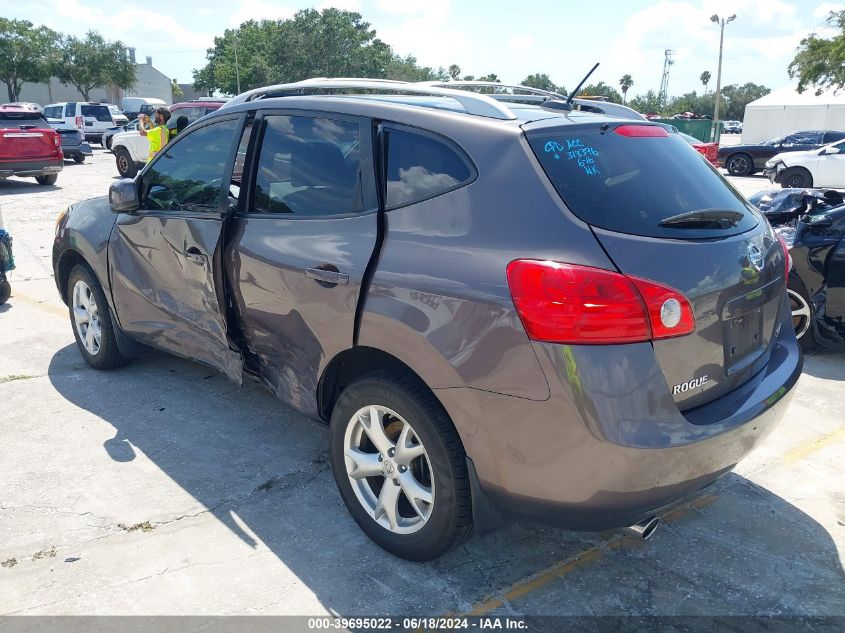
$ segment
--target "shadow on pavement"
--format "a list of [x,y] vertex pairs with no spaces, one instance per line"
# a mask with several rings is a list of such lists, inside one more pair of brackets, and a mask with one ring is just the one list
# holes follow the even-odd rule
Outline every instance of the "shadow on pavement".
[[[42,185],[36,182],[35,178],[21,178],[14,177],[8,178],[0,179],[0,196],[5,196],[38,193],[48,193],[63,189],[58,183],[54,185]],[[61,174],[59,174],[59,183],[61,179]]]
[[843,381],[845,378],[845,351],[835,351],[818,348],[805,355],[803,372],[807,374],[818,378]]
[[[90,451],[104,450],[124,468],[132,469],[139,450],[242,540],[256,547],[244,524],[327,609],[342,615],[431,615],[468,610],[489,595],[507,594],[508,588],[540,570],[583,556],[584,550],[598,550],[595,559],[505,602],[506,614],[826,614],[840,612],[845,601],[843,573],[836,547],[829,534],[815,520],[781,498],[737,475],[728,475],[702,494],[716,496],[710,506],[689,509],[670,521],[647,543],[625,540],[618,548],[607,544],[620,541],[617,533],[581,534],[515,522],[486,537],[475,537],[436,561],[420,565],[399,560],[381,551],[360,532],[340,500],[327,462],[328,428],[294,413],[260,386],[251,383],[239,388],[212,369],[157,353],[115,372],[97,372],[86,367],[72,344],[54,354],[48,371],[51,384],[65,399],[114,426],[114,436]],[[172,521],[150,506],[149,521]],[[231,579],[232,587],[220,587],[223,593],[250,589]],[[155,533],[137,538],[157,538]]]

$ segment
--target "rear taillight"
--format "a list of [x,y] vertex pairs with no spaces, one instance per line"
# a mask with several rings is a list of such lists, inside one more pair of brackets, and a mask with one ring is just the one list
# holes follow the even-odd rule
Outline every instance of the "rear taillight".
[[785,279],[788,279],[792,264],[791,256],[789,252],[789,248],[785,240],[778,234],[778,239],[783,250],[784,256]]
[[81,116],[77,116],[76,118],[75,116],[75,124],[77,128],[82,129],[84,126],[83,122],[83,118]]
[[695,321],[690,302],[677,290],[649,281],[606,270],[550,261],[528,260],[514,260],[507,268],[508,283],[514,303],[529,337],[534,340],[559,343],[584,344],[632,343],[684,335],[695,330]]
[[59,135],[55,134],[53,137],[54,145],[56,147],[60,147],[61,145],[61,140]]

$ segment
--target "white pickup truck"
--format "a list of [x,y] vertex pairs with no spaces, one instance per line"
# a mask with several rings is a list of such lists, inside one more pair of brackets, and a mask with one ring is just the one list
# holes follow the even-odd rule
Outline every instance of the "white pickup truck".
[[111,140],[111,148],[116,160],[117,169],[121,176],[132,179],[146,163],[149,152],[149,139],[145,136],[141,136],[137,130],[116,133]]

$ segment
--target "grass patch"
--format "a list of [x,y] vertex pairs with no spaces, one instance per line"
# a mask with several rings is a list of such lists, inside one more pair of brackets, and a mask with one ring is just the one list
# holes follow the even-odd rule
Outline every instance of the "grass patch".
[[1,562],[0,561],[0,566],[1,566],[5,568],[9,568],[14,567],[17,563],[17,559],[13,557]]
[[120,524],[117,526],[127,532],[132,532],[141,531],[147,533],[152,531],[156,528],[148,521],[143,522],[135,524],[131,526],[127,526],[124,524]]
[[18,380],[24,380],[34,378],[36,377],[31,375],[16,374],[9,375],[0,377],[0,384],[2,384]]

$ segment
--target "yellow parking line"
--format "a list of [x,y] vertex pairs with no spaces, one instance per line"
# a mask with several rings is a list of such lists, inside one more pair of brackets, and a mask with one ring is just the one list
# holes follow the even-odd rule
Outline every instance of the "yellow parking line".
[[807,442],[797,447],[785,455],[781,461],[783,464],[790,464],[800,460],[819,450],[839,441],[845,439],[845,425],[837,430],[829,434]]
[[[472,616],[480,616],[502,606],[507,602],[523,597],[576,570],[603,557],[606,552],[641,543],[638,539],[626,536],[616,536],[600,544],[583,550],[572,557],[558,562],[542,571],[517,581],[505,589],[487,597],[474,605],[465,615]],[[662,517],[662,521],[672,522],[681,518],[692,510],[708,506],[719,498],[715,495],[706,495],[673,510]]]
[[22,293],[13,289],[11,297],[13,298],[40,308],[48,312],[61,317],[67,317],[68,313],[67,309],[68,308],[49,303],[43,300],[39,300],[24,293]]

